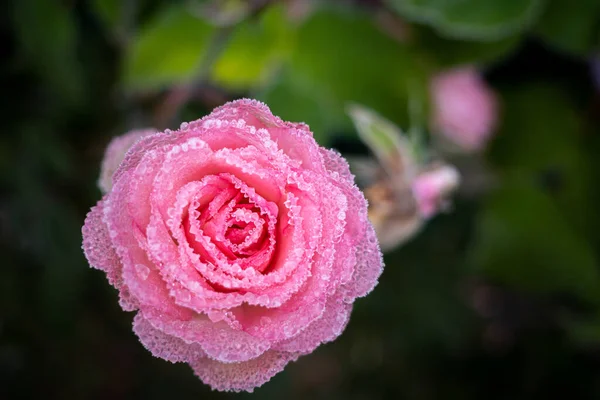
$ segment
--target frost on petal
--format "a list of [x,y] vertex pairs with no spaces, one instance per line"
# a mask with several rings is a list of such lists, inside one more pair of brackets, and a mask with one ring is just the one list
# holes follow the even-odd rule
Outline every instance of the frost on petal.
[[104,206],[104,217],[113,246],[123,265],[122,277],[132,296],[141,306],[150,306],[158,308],[165,314],[181,318],[189,316],[190,312],[179,307],[170,299],[166,284],[160,276],[156,267],[148,257],[147,250],[143,238],[143,233],[135,225],[131,216],[125,206],[128,190],[128,183],[126,179],[116,181],[112,191],[106,196]]
[[318,171],[322,166],[318,145],[314,139],[312,133],[307,125],[303,123],[294,123],[282,121],[279,117],[273,115],[268,107],[264,104],[255,100],[241,99],[226,104],[216,109],[206,118],[213,121],[217,121],[222,130],[226,126],[231,127],[243,120],[244,126],[249,126],[260,132],[264,132],[273,141],[275,146],[280,149],[292,159],[301,161],[304,168],[312,168]]
[[337,151],[320,148],[320,152],[322,156],[324,163],[325,167],[334,178],[339,177],[343,179],[346,184],[354,186],[354,177],[351,172],[348,162],[344,159],[342,157]]
[[104,156],[101,166],[101,170],[98,185],[104,194],[111,190],[113,183],[112,178],[115,171],[116,171],[123,160],[127,152],[136,141],[145,136],[152,134],[156,132],[154,129],[142,129],[131,131],[121,136],[113,138],[107,147]]
[[344,296],[345,302],[352,302],[355,298],[365,296],[374,288],[383,269],[383,261],[381,253],[374,229],[371,225],[368,225],[364,239],[357,245],[356,254],[357,262],[353,276],[351,281],[344,285],[340,289]]
[[219,362],[228,363],[251,360],[258,357],[268,350],[270,346],[268,342],[254,337],[240,330],[233,329],[224,322],[214,322],[204,315],[200,314],[191,319],[185,320],[179,320],[164,316],[158,309],[147,308],[142,311],[144,316],[154,328],[172,336],[180,338],[188,343],[196,343],[210,358]]
[[137,308],[137,301],[131,294],[127,285],[123,282],[122,271],[122,264],[117,254],[111,241],[108,229],[103,219],[104,207],[104,202],[102,199],[98,204],[91,209],[86,218],[85,223],[82,229],[84,253],[91,267],[104,271],[110,284],[119,290],[120,304],[125,311],[131,311]]
[[286,125],[281,119],[273,115],[267,105],[258,101],[250,99],[241,99],[227,103],[222,106],[215,109],[208,118],[226,121],[230,121],[243,120],[248,125],[253,126],[258,129],[263,128],[282,127]]
[[126,173],[136,168],[142,158],[147,152],[163,147],[175,145],[181,139],[183,135],[167,130],[168,131],[147,135],[142,137],[134,143],[126,153],[124,158],[113,175],[113,185]]
[[192,362],[206,356],[199,345],[195,343],[189,344],[179,338],[167,334],[155,328],[145,319],[140,312],[134,317],[133,330],[138,337],[140,341],[155,357],[162,358],[173,363],[182,362]]
[[352,305],[344,302],[340,294],[336,294],[328,299],[325,310],[321,317],[314,321],[304,330],[294,337],[279,343],[274,348],[274,350],[293,352],[304,354],[312,351],[321,344],[331,341],[339,336],[345,328],[349,320],[352,307]]
[[200,359],[190,364],[196,375],[205,383],[209,385],[215,390],[240,392],[245,391],[251,392],[256,388],[261,386],[268,381],[285,367],[290,361],[294,361],[298,358],[298,354],[285,352],[269,351],[259,357],[249,361],[237,363],[222,363],[206,358]]
[[118,289],[122,284],[121,272],[122,268],[121,263],[111,242],[109,234],[106,225],[102,220],[103,216],[104,202],[101,200],[91,209],[86,218],[85,223],[82,229],[84,253],[91,267],[101,270],[105,272],[110,283]]

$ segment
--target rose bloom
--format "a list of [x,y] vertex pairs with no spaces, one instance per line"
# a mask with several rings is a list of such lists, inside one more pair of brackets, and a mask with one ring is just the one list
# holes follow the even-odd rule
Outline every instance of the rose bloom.
[[441,135],[447,140],[465,151],[477,151],[484,147],[496,128],[498,117],[498,106],[495,94],[488,86],[476,69],[472,67],[465,67],[440,73],[432,79],[430,88],[433,105],[432,128],[434,132]]
[[266,382],[290,362],[339,336],[348,322],[353,301],[373,290],[382,269],[382,259],[373,228],[368,221],[366,201],[354,182],[347,163],[338,153],[319,147],[306,125],[285,122],[272,115],[268,107],[258,101],[238,100],[216,109],[205,118],[182,126],[177,132],[166,131],[142,136],[128,151],[113,176],[109,191],[88,214],[83,229],[83,249],[91,266],[106,272],[109,282],[119,290],[121,308],[136,312],[132,328],[143,344],[154,356],[173,362],[187,362],[201,380],[218,390],[250,391]]

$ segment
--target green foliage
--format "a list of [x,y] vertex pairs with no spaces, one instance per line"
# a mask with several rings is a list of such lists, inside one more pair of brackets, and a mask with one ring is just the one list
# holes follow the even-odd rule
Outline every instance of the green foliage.
[[[408,47],[396,42],[378,30],[371,20],[360,14],[352,12],[317,11],[297,29],[295,43],[286,72],[271,86],[259,93],[259,97],[273,106],[274,111],[291,120],[302,120],[308,123],[315,132],[348,129],[351,125],[345,114],[345,106],[351,102],[356,102],[377,110],[383,115],[395,122],[407,122],[407,107],[409,94],[424,97],[426,70]],[[302,108],[291,107],[297,101],[291,98],[289,103],[274,100],[274,95],[280,98],[294,96],[294,93],[285,94],[291,87],[301,87],[314,99],[307,101]],[[316,111],[315,115],[302,113],[307,108]]]
[[256,87],[267,82],[275,72],[275,68],[285,59],[292,44],[292,33],[287,24],[282,7],[270,7],[258,18],[245,21],[237,26],[228,44],[215,63],[212,72],[212,79],[217,83],[231,89],[238,90]]
[[495,63],[509,56],[518,46],[521,42],[521,35],[516,35],[508,36],[497,40],[484,42],[461,39],[452,39],[440,36],[433,30],[427,27],[419,27],[417,30],[417,43],[420,49],[432,60],[441,67],[446,68],[468,64],[484,65]]
[[600,48],[600,3],[596,0],[580,0],[575,3],[568,0],[551,0],[536,27],[535,30],[543,39],[558,49],[580,55],[585,55],[595,48]]
[[124,62],[124,78],[126,87],[130,89],[157,89],[191,80],[199,68],[209,40],[214,31],[214,27],[192,14],[188,8],[182,5],[173,5],[159,14],[140,31],[126,55]]
[[477,239],[473,245],[473,262],[477,271],[513,287],[554,294],[566,292],[592,302],[600,300],[600,278],[598,274],[596,257],[585,235],[591,203],[589,189],[589,161],[581,142],[580,119],[560,91],[538,85],[504,92],[503,125],[490,155],[500,175],[499,189],[485,202],[477,229]]
[[453,38],[487,41],[506,37],[522,31],[528,27],[539,12],[543,0],[461,0],[457,1],[439,0],[385,0],[389,5],[401,15],[414,21],[425,23],[436,29],[441,35]]
[[556,204],[545,194],[536,188],[521,182],[502,181],[502,187],[489,197],[477,222],[476,239],[473,244],[473,264],[476,272],[517,289],[528,290],[544,294],[558,294],[567,293],[595,303],[600,299],[600,276],[596,268],[596,261],[592,250],[581,235],[574,229]]
[[490,154],[491,159],[505,176],[516,176],[544,188],[551,195],[567,218],[578,228],[583,228],[588,221],[587,216],[592,208],[590,192],[591,184],[591,156],[584,147],[581,117],[562,90],[542,85],[533,85],[522,89],[503,91],[503,98],[502,126]]
[[105,24],[112,28],[116,28],[119,24],[123,17],[124,7],[124,3],[128,3],[118,0],[93,0],[92,5],[98,16],[102,21]]

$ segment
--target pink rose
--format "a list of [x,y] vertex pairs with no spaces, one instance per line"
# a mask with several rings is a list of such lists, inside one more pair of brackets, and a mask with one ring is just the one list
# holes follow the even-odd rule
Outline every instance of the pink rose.
[[498,106],[495,94],[488,86],[476,69],[469,67],[442,72],[434,77],[431,83],[431,93],[433,104],[433,114],[432,129],[465,151],[475,151],[483,148],[493,133],[498,119]]
[[346,162],[338,153],[319,147],[306,125],[288,123],[272,115],[267,105],[251,100],[239,100],[218,108],[205,118],[182,126],[177,132],[166,131],[145,136],[133,145],[112,177],[113,187],[88,214],[83,230],[83,248],[91,266],[106,272],[109,282],[119,290],[123,310],[137,311],[132,327],[142,343],[155,356],[174,362],[187,362],[204,382],[218,390],[250,391],[266,382],[291,361],[340,335],[348,321],[353,301],[372,291],[382,270],[382,259],[373,228],[368,221],[366,201],[354,183]]
[[98,185],[103,193],[106,193],[112,189],[112,176],[124,158],[127,151],[134,143],[142,137],[151,134],[156,133],[156,129],[141,129],[139,130],[133,130],[121,136],[113,138],[106,149],[101,167],[100,177],[98,183]]

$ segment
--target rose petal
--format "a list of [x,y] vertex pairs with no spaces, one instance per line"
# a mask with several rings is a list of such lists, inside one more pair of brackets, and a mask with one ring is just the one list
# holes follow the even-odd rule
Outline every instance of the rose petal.
[[279,343],[272,349],[276,350],[290,352],[295,352],[303,354],[311,352],[322,343],[325,343],[333,340],[339,336],[349,321],[352,305],[344,302],[341,295],[337,294],[328,299],[323,314],[305,329],[297,335]]
[[213,389],[225,391],[246,391],[251,392],[256,388],[261,386],[268,381],[285,367],[290,361],[294,361],[298,358],[298,354],[285,352],[268,351],[261,356],[250,361],[237,363],[220,363],[207,358],[200,359],[190,364],[196,375],[204,382],[210,385]]
[[193,362],[206,355],[199,344],[195,343],[188,344],[180,338],[169,335],[153,327],[148,320],[143,317],[142,313],[138,313],[134,318],[133,327],[133,331],[138,337],[140,341],[155,357],[162,358],[173,363],[182,362]]
[[100,176],[98,184],[103,193],[106,193],[110,191],[112,187],[112,178],[114,173],[118,168],[130,147],[138,140],[143,137],[156,133],[156,130],[152,129],[142,129],[131,131],[124,135],[113,138],[106,149],[102,163]]

